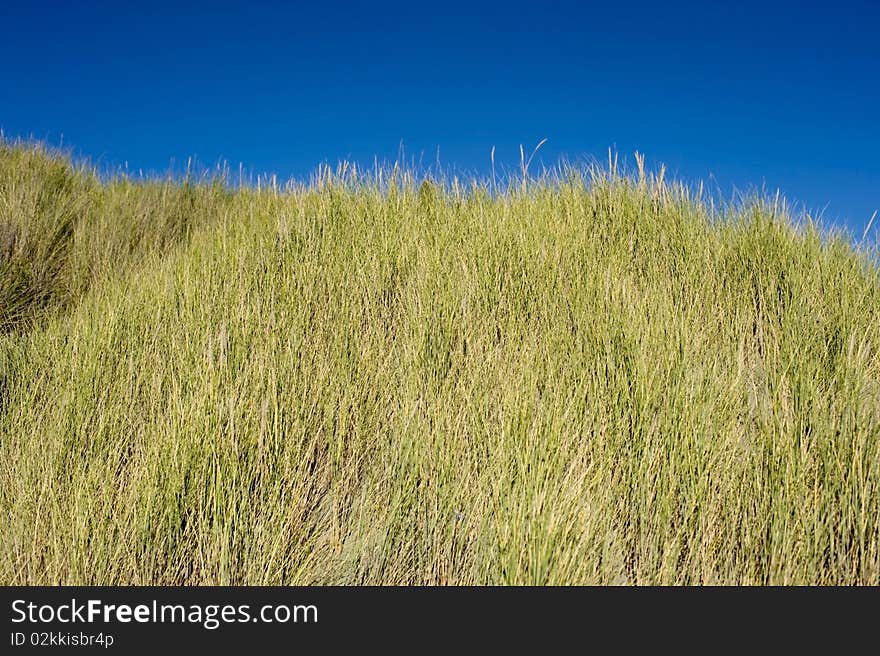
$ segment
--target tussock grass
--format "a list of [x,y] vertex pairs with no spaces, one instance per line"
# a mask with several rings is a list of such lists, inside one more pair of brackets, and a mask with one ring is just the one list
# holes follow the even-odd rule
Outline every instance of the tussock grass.
[[220,182],[104,180],[37,146],[0,145],[0,582],[7,584],[326,584],[334,583],[518,584],[631,583],[877,584],[880,580],[880,279],[875,250],[806,222],[796,226],[780,203],[759,198],[719,211],[680,185],[640,172],[566,171],[552,180],[517,182],[501,192],[479,183],[421,181],[396,169],[379,176],[323,171],[309,186],[232,190]]

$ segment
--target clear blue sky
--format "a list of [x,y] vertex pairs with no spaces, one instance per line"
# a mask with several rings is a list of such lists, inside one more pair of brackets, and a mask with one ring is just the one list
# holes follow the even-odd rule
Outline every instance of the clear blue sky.
[[73,147],[76,153],[115,166],[127,162],[130,169],[162,170],[193,155],[209,166],[222,159],[253,170],[303,178],[319,163],[347,158],[363,162],[396,157],[401,141],[407,153],[433,162],[438,150],[444,165],[485,173],[493,144],[497,161],[516,166],[519,146],[550,138],[541,155],[548,165],[561,157],[604,157],[610,145],[626,156],[637,149],[684,179],[713,178],[725,193],[751,186],[779,187],[791,197],[860,233],[880,201],[880,4],[876,0],[824,2],[503,2],[232,3],[218,0],[198,8],[152,3],[0,2],[0,126],[8,136],[30,136]]

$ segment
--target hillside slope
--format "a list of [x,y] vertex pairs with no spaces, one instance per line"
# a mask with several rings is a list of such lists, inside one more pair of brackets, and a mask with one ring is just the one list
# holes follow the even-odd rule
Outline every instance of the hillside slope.
[[756,201],[722,217],[681,188],[644,175],[601,173],[515,188],[495,197],[479,186],[421,184],[398,172],[381,184],[333,175],[289,192],[229,190],[219,183],[103,182],[38,147],[0,145],[0,584],[648,583],[880,583],[880,271],[846,241],[808,226],[797,230],[779,206]]

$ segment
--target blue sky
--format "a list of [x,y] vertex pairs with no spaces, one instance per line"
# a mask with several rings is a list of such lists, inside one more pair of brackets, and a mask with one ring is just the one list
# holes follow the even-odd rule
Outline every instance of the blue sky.
[[223,160],[257,171],[304,178],[322,161],[395,159],[402,143],[407,155],[434,161],[468,171],[486,172],[493,145],[497,161],[516,166],[520,147],[550,139],[539,155],[549,165],[559,158],[604,157],[611,146],[624,157],[637,149],[681,178],[711,180],[728,197],[734,189],[766,185],[860,234],[874,210],[880,209],[880,4],[876,0],[825,2],[503,2],[233,3],[219,0],[203,6],[116,2],[0,3],[0,126],[7,136],[30,136],[73,147],[76,153],[113,167],[127,162],[130,170],[162,171],[192,155],[207,165]]

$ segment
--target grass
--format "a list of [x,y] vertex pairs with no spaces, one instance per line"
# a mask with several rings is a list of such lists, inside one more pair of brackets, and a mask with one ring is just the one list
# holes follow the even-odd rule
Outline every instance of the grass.
[[876,248],[792,219],[782,202],[759,198],[721,209],[687,188],[642,171],[568,170],[551,179],[518,181],[497,192],[490,183],[421,181],[395,168],[378,176],[324,171],[308,186],[233,189],[219,181],[107,181],[38,145],[2,143],[0,161],[0,584],[880,584],[880,271]]

